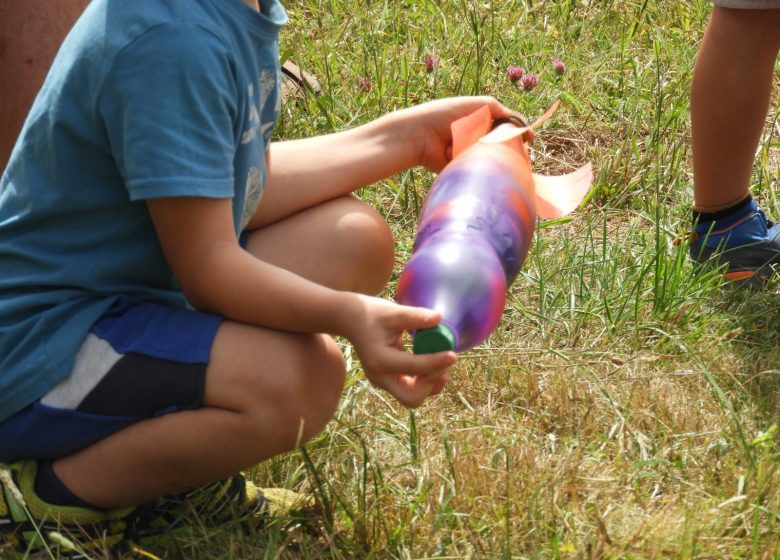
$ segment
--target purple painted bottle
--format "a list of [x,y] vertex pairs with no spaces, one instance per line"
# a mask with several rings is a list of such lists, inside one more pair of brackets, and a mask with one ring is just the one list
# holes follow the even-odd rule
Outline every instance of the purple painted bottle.
[[[483,342],[497,326],[504,308],[507,289],[515,279],[526,256],[534,234],[536,215],[536,199],[529,155],[523,138],[509,133],[502,140],[475,143],[456,156],[434,181],[421,213],[412,254],[398,281],[397,301],[403,304],[434,309],[442,313],[442,322],[435,327],[414,332],[414,353],[430,353],[445,350],[465,351]],[[499,128],[516,126],[503,122],[494,130],[500,136]]]

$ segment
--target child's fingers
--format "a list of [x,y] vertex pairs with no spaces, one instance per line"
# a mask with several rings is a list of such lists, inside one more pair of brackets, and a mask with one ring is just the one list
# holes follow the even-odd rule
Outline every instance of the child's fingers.
[[488,106],[489,109],[493,118],[501,118],[513,116],[516,116],[524,118],[520,113],[508,107],[492,96],[478,96],[474,101]]
[[441,317],[440,313],[432,309],[402,305],[398,305],[397,313],[395,317],[396,321],[395,327],[400,330],[413,331],[427,328],[431,328],[439,324]]
[[429,397],[440,393],[449,380],[449,376],[446,373],[437,378],[423,378],[418,376],[404,375],[397,375],[388,390],[401,404],[409,408],[418,408]]
[[394,351],[392,358],[387,362],[388,371],[401,372],[408,375],[426,377],[439,374],[456,363],[457,359],[455,352],[450,351],[446,351],[429,354],[422,354],[418,355],[410,353],[406,351]]
[[443,390],[446,385],[451,381],[449,374],[445,374],[438,378],[434,379],[433,384],[434,386],[431,392],[431,396],[440,394]]

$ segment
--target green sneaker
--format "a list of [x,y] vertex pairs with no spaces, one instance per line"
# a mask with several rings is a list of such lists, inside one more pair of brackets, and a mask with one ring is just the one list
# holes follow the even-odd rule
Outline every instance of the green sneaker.
[[52,558],[77,559],[119,554],[126,552],[128,544],[125,537],[126,523],[129,514],[135,508],[128,508],[106,511],[75,507],[59,506],[46,503],[35,494],[34,486],[37,470],[37,463],[31,459],[8,465],[0,465],[0,549],[5,552],[8,548],[24,557],[30,554],[42,552]]
[[263,525],[275,518],[282,518],[299,514],[305,515],[314,509],[313,497],[284,489],[276,488],[261,489],[242,475],[237,475],[175,495],[165,496],[138,507],[132,521],[132,540],[143,546],[168,544],[174,537],[187,535],[195,526],[214,526],[239,525],[245,527],[254,527]]

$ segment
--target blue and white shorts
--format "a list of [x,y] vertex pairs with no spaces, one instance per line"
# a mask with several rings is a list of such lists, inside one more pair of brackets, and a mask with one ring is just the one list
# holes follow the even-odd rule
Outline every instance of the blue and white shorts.
[[0,462],[10,462],[21,459],[52,459],[67,456],[139,421],[173,412],[201,407],[204,399],[206,371],[214,338],[222,320],[221,316],[152,304],[136,304],[123,299],[113,305],[93,326],[78,354],[71,374],[42,398],[0,423]]

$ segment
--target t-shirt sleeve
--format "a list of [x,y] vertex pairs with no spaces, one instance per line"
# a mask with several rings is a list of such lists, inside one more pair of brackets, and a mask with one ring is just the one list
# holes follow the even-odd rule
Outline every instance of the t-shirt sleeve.
[[213,34],[198,25],[167,23],[150,29],[121,51],[115,59],[100,93],[98,105],[113,156],[124,179],[131,201],[170,196],[194,196],[229,198],[234,195],[233,162],[235,151],[234,128],[237,95],[233,69],[235,64],[228,48]]

